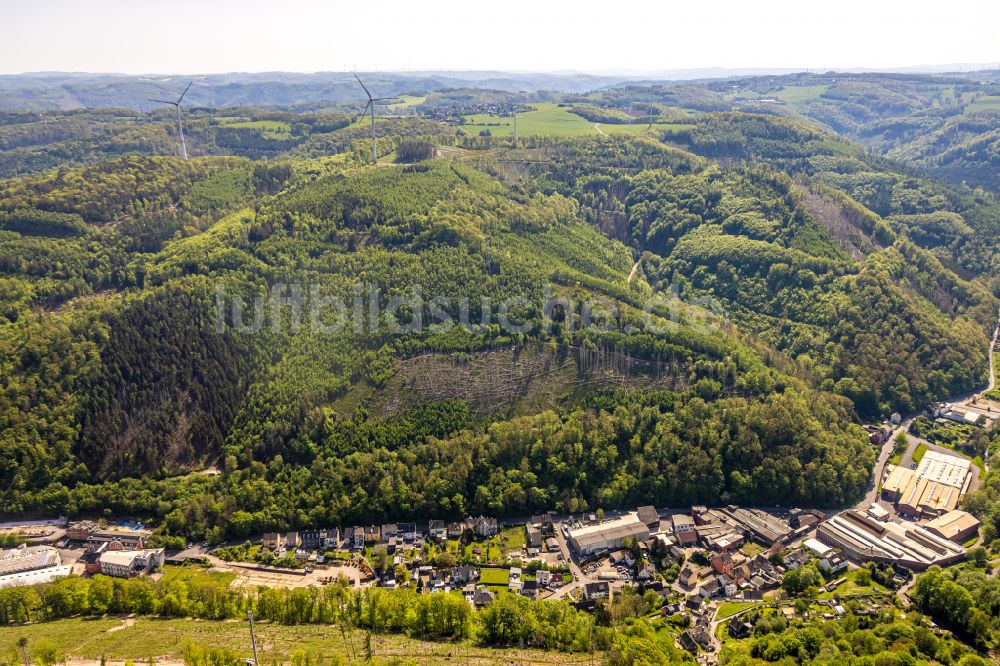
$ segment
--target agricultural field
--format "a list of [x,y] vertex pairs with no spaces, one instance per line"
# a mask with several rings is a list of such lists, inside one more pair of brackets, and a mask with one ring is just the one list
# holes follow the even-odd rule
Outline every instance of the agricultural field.
[[977,98],[970,104],[966,107],[965,111],[968,112],[995,110],[1000,111],[1000,95],[984,95]]
[[[29,652],[41,643],[50,644],[62,658],[99,661],[102,656],[112,660],[127,659],[144,664],[152,656],[159,662],[179,663],[186,643],[239,651],[244,646],[249,654],[249,638],[246,623],[242,621],[221,621],[143,618],[107,618],[95,619],[66,619],[24,626],[0,626],[0,654],[6,654],[15,649],[19,638],[27,637]],[[572,655],[553,651],[492,649],[481,647],[469,641],[459,643],[422,641],[398,635],[371,635],[374,662],[418,659],[421,664],[453,664],[457,654],[473,664],[514,663],[577,664],[588,663],[589,655]],[[363,651],[366,638],[362,631],[350,631],[344,634],[327,625],[284,626],[267,623],[254,623],[261,663],[288,663],[297,649],[315,657],[342,656]]]
[[264,138],[278,140],[290,138],[292,128],[290,124],[282,121],[266,120],[247,120],[245,121],[230,122],[223,125],[224,127],[254,129],[260,130]]
[[402,95],[397,98],[403,101],[399,103],[387,105],[385,108],[396,110],[408,108],[424,103],[428,97],[426,96]]
[[[648,130],[648,123],[638,120],[631,125],[594,123],[574,113],[570,109],[553,104],[536,104],[533,111],[517,114],[518,136],[540,136],[573,137],[601,135],[638,134]],[[475,135],[484,130],[488,130],[492,136],[511,136],[513,132],[513,119],[509,117],[493,116],[486,114],[464,116],[466,123],[459,127],[468,134]],[[658,131],[668,128],[675,128],[679,131],[693,127],[689,125],[662,123],[654,123],[653,127]]]
[[829,86],[825,85],[814,85],[812,86],[787,86],[773,94],[774,97],[792,105],[808,103],[820,98],[822,94],[826,92]]

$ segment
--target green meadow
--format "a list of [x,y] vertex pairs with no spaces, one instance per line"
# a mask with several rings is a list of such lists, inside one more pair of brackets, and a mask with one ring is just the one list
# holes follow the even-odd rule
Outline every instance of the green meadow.
[[[594,123],[572,112],[571,109],[550,103],[532,105],[534,110],[517,115],[517,130],[519,136],[545,136],[568,137],[621,134],[637,134],[648,130],[648,123],[638,120],[630,125],[621,125],[602,123]],[[464,117],[466,123],[459,127],[468,134],[475,135],[487,129],[494,136],[511,136],[513,132],[513,118],[493,116],[486,114],[475,114]],[[668,128],[689,129],[692,125],[654,123],[654,129],[660,131]]]
[[264,120],[249,120],[245,121],[232,122],[224,124],[225,127],[255,129],[260,130],[264,137],[270,139],[285,139],[289,137],[292,129],[290,124],[282,121]]
[[820,98],[822,94],[826,92],[829,86],[827,85],[816,85],[812,86],[791,86],[785,87],[774,93],[774,97],[783,101],[789,104],[802,104],[810,102]]
[[[0,627],[0,655],[13,654],[21,637],[27,638],[29,654],[42,643],[55,648],[60,658],[88,659],[98,663],[102,656],[113,660],[130,659],[140,665],[151,658],[175,662],[182,658],[184,646],[189,642],[208,647],[222,648],[251,655],[248,627],[245,621],[140,618],[67,619],[27,625]],[[373,663],[396,662],[400,660],[416,660],[422,664],[454,663],[460,659],[482,664],[519,662],[555,664],[589,663],[589,655],[560,653],[553,651],[493,649],[479,646],[472,642],[430,642],[404,636],[372,634],[371,638]],[[327,625],[286,626],[267,623],[254,623],[260,663],[288,663],[299,648],[313,657],[358,654],[363,651],[366,638],[364,632],[348,630],[342,634],[338,627]]]
[[965,108],[966,112],[973,111],[1000,110],[1000,95],[984,95],[979,97]]
[[424,103],[428,99],[426,95],[422,96],[402,95],[397,98],[403,101],[398,103],[387,105],[385,108],[396,110],[412,107]]

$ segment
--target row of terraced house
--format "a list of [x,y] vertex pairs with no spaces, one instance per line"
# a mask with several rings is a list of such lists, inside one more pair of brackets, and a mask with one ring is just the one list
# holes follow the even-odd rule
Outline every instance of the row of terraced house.
[[480,516],[459,521],[431,520],[427,523],[407,522],[352,527],[294,531],[285,533],[271,532],[262,535],[262,545],[265,549],[277,552],[288,550],[320,550],[357,549],[380,544],[413,544],[426,538],[438,541],[461,538],[468,531],[480,538],[489,538],[497,535],[499,527],[497,519]]

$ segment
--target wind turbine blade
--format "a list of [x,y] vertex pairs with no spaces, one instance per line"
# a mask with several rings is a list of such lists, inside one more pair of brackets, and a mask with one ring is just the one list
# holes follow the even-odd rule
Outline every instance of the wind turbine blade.
[[177,105],[181,102],[193,83],[193,81],[191,81],[184,90],[181,94],[177,101]]
[[355,73],[355,77],[364,90],[370,101],[373,99],[371,94],[367,88],[358,76]]
[[367,113],[370,106],[374,103],[370,100],[369,101],[364,108],[364,109],[361,115],[363,116]]
[[151,101],[159,103],[172,105],[176,105],[176,102],[172,101],[163,100],[147,98],[147,101]]
[[377,98],[373,98],[372,101],[396,100],[401,99],[398,97],[381,97]]

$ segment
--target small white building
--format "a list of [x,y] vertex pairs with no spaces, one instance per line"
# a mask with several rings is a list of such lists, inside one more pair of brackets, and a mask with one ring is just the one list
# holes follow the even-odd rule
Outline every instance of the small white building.
[[826,557],[832,550],[832,548],[814,538],[810,538],[803,542],[803,546],[814,554],[819,557]]

